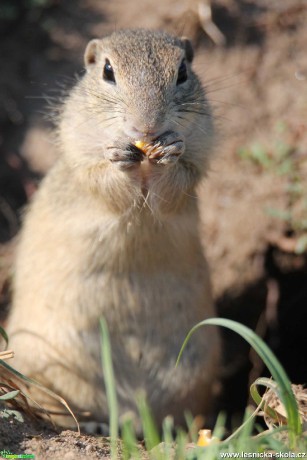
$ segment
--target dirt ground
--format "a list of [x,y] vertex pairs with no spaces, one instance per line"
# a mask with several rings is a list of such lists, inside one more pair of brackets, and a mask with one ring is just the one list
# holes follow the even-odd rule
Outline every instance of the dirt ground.
[[[293,383],[306,383],[306,327],[303,320],[307,299],[307,261],[305,240],[307,232],[307,53],[307,2],[303,0],[212,0],[213,21],[223,35],[209,36],[202,28],[197,0],[116,1],[96,0],[2,0],[0,7],[0,48],[2,59],[0,82],[0,312],[4,326],[9,304],[12,266],[22,209],[35,191],[40,180],[54,161],[57,154],[50,139],[51,124],[47,102],[56,100],[66,88],[73,84],[73,75],[82,73],[83,51],[88,40],[123,27],[161,28],[192,39],[196,51],[195,68],[207,89],[208,97],[214,108],[218,134],[216,153],[209,176],[199,191],[204,245],[211,268],[214,294],[220,316],[236,319],[253,328],[266,339],[285,367]],[[42,424],[28,419],[22,422],[13,417],[0,419],[0,451],[5,449],[15,453],[34,453],[36,459],[108,459],[109,446],[107,440],[66,431],[59,434]],[[266,372],[253,354],[250,360],[248,347],[230,333],[224,333],[225,351],[224,355],[223,388],[217,408],[226,410],[230,417],[244,408],[248,398],[248,381]]]

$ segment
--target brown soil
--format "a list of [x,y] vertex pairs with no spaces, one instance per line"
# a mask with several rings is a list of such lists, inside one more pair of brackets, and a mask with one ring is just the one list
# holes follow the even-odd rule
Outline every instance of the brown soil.
[[[215,299],[221,316],[236,319],[256,329],[267,341],[279,357],[294,383],[306,383],[306,346],[303,313],[307,298],[306,278],[307,272],[306,253],[296,254],[294,250],[298,239],[307,229],[306,214],[307,132],[306,127],[307,95],[307,3],[301,0],[216,0],[212,1],[213,19],[226,38],[225,46],[215,45],[202,29],[197,12],[198,1],[150,0],[126,2],[122,0],[111,2],[103,0],[49,0],[41,1],[3,0],[0,7],[0,48],[2,59],[0,78],[0,94],[2,102],[0,110],[0,314],[4,321],[9,302],[9,283],[22,208],[35,190],[39,179],[48,169],[56,157],[50,134],[52,122],[41,113],[50,113],[47,102],[58,98],[66,87],[72,86],[74,73],[82,71],[82,54],[88,39],[106,34],[116,28],[129,27],[161,28],[192,37],[197,53],[195,66],[205,85],[215,110],[219,134],[219,141],[209,177],[200,190],[204,245],[211,266]],[[42,423],[3,418],[0,422],[0,450],[7,449],[14,453],[34,453],[37,459],[59,459],[108,458],[108,442],[103,438],[84,436],[68,431],[59,434]],[[224,389],[218,405],[231,415],[242,410],[247,400],[247,381],[265,372],[256,358],[248,359],[248,347],[231,333],[224,333],[225,347]],[[276,154],[283,149],[287,151],[286,160],[277,160]],[[261,159],[250,160],[258,144]],[[291,220],[275,216],[287,212],[292,214]],[[303,192],[294,192],[294,186],[302,187]],[[263,164],[268,158],[271,165]]]

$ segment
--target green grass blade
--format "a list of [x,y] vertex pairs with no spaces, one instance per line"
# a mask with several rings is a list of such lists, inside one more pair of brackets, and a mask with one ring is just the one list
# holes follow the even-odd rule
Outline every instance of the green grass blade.
[[251,411],[250,406],[245,409],[244,419],[242,424],[240,428],[239,435],[238,435],[236,447],[239,452],[248,451],[249,451],[252,446],[253,442],[253,440],[251,436],[254,425],[254,412]]
[[301,434],[302,430],[296,399],[292,391],[291,384],[283,368],[273,353],[260,337],[257,336],[252,330],[245,326],[232,320],[219,318],[213,318],[202,321],[193,327],[188,334],[182,346],[178,356],[176,366],[179,363],[181,356],[186,345],[195,331],[201,327],[207,325],[212,325],[225,327],[237,333],[241,336],[251,345],[261,358],[269,370],[273,378],[276,382],[278,386],[278,395],[285,407],[287,414],[289,433],[291,445],[295,445],[296,435]]
[[131,459],[136,460],[140,460],[140,454],[133,424],[132,418],[126,418],[123,422],[122,430],[123,454],[123,460],[129,460]]
[[227,417],[225,412],[220,412],[218,415],[215,425],[212,435],[214,437],[219,438],[217,439],[222,439],[225,433],[225,431],[226,421]]
[[0,395],[0,400],[8,400],[13,399],[21,392],[18,390],[14,390],[9,392],[4,394],[5,395]]
[[102,368],[103,368],[106,392],[108,406],[109,412],[109,422],[111,442],[111,455],[112,459],[118,459],[117,450],[117,446],[119,429],[118,424],[118,405],[117,401],[115,380],[112,359],[110,340],[107,324],[104,318],[100,318],[101,340]]
[[6,343],[6,349],[8,345],[9,340],[8,337],[8,336],[5,330],[0,326],[0,336],[2,336]]
[[245,429],[245,426],[250,424],[255,418],[258,414],[261,408],[262,407],[258,405],[256,409],[250,414],[248,418],[245,418],[245,419],[241,425],[229,436],[227,438],[225,441],[222,442],[227,443],[231,440],[237,437],[239,433]]
[[[145,441],[146,447],[149,452],[161,442],[158,431],[153,419],[151,412],[145,398],[144,394],[139,394],[137,398],[137,403],[140,416],[142,422]],[[158,460],[163,458],[162,453],[160,454],[159,450],[157,449],[155,456]]]
[[169,451],[169,458],[170,456],[170,450],[174,441],[173,435],[174,429],[174,422],[172,417],[171,416],[167,416],[163,421],[162,431],[163,435],[162,437],[164,442],[166,446],[166,450],[167,454]]
[[[257,379],[253,383],[250,388],[250,393],[253,399],[256,404],[260,405],[260,408],[264,408],[265,404],[265,402],[262,397],[259,393],[257,387],[259,385],[263,386],[272,390],[278,395],[278,386],[276,382],[271,379],[266,378],[262,377]],[[267,406],[265,410],[268,415],[274,420],[278,420],[278,414],[273,409],[268,406]]]
[[[51,390],[47,388],[37,381],[24,375],[9,365],[4,361],[0,358],[0,370],[2,366],[10,374],[12,374],[19,379],[27,384],[32,385],[38,388],[43,392],[47,394],[61,403],[67,410],[75,421],[79,435],[80,433],[80,427],[78,422],[74,414],[65,400],[60,396],[55,393]],[[38,407],[48,416],[48,410],[46,410],[26,393],[24,391],[20,391],[21,394],[32,402]]]

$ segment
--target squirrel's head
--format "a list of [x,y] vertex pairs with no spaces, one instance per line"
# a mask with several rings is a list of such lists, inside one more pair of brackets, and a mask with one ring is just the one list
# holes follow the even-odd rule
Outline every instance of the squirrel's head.
[[120,128],[124,134],[133,139],[147,138],[149,139],[157,137],[167,130],[181,128],[184,134],[188,131],[195,130],[195,126],[191,126],[191,119],[205,111],[206,105],[202,88],[191,68],[191,63],[193,59],[193,50],[190,42],[185,38],[179,39],[162,32],[139,29],[119,31],[105,38],[91,40],[86,49],[84,58],[87,73],[85,77],[87,88],[87,93],[91,99],[89,107],[106,120],[113,120]]

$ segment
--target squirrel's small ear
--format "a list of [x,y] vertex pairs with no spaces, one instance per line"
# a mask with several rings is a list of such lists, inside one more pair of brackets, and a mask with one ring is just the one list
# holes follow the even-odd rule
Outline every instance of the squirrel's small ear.
[[86,68],[88,68],[97,62],[99,40],[95,39],[94,39],[90,41],[87,46],[84,55],[84,61]]
[[182,37],[181,40],[184,46],[185,51],[186,55],[186,58],[188,62],[192,62],[194,55],[194,53],[192,45],[189,39]]

